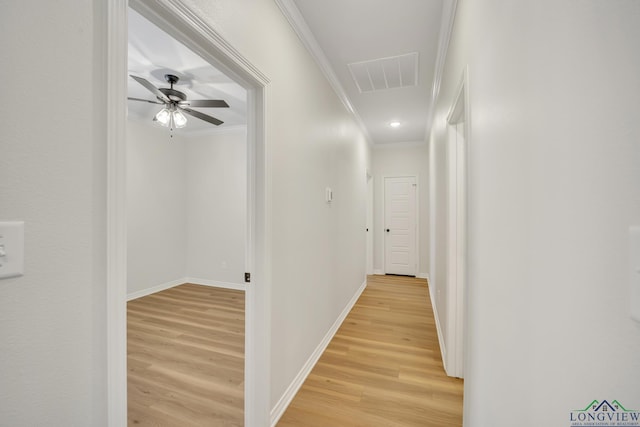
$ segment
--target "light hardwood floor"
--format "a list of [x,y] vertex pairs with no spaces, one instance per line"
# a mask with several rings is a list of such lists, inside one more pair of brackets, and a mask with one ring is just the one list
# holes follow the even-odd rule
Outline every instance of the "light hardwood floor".
[[456,427],[462,426],[463,380],[446,377],[443,367],[426,280],[394,276],[370,276],[367,287],[279,422],[277,427],[386,426]]
[[128,302],[128,424],[144,426],[243,426],[244,360],[244,292],[189,284],[184,285]]

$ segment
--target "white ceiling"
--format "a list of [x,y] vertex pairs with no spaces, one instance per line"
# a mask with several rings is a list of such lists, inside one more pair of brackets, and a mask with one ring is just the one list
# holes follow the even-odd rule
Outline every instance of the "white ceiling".
[[[192,108],[206,114],[224,121],[222,125],[216,126],[194,117],[187,115],[188,122],[186,127],[177,131],[188,134],[207,132],[246,124],[246,90],[180,43],[133,10],[129,8],[128,73],[132,74],[146,79],[157,87],[170,87],[164,78],[164,74],[175,74],[181,79],[174,88],[185,93],[188,100],[205,99],[225,99],[231,108]],[[149,103],[129,100],[128,105],[128,114],[131,119],[145,121],[152,124],[152,119],[162,106]],[[154,95],[134,80],[129,78],[127,96],[152,100],[156,99]]]
[[[276,0],[307,46],[314,50],[316,59],[324,57],[330,69],[337,79],[347,99],[359,117],[374,144],[409,142],[425,142],[429,118],[438,56],[443,8],[443,0]],[[417,85],[365,92],[361,93],[352,76],[348,64],[409,54],[418,53]],[[394,129],[388,125],[393,121],[399,121],[402,125]]]
[[[447,40],[452,0],[275,0],[314,56],[347,107],[353,110],[373,145],[425,142],[428,129],[435,83],[440,71],[443,38]],[[158,87],[168,87],[163,75],[169,73],[178,75],[181,79],[176,89],[186,92],[188,99],[225,99],[231,108],[201,108],[197,110],[225,121],[219,128],[191,116],[186,128],[179,130],[186,133],[213,131],[217,129],[246,124],[246,90],[134,11],[129,8],[129,73],[145,78]],[[400,57],[395,66],[389,62],[367,64],[374,84],[377,71],[386,70],[388,81],[381,84],[394,87],[378,90],[357,86],[352,70],[360,77],[364,76],[362,62]],[[150,122],[161,106],[142,102],[129,101],[129,117]],[[404,76],[413,65],[403,62],[408,58],[417,58],[416,77],[414,82],[393,83],[393,67],[399,66]],[[154,95],[132,79],[129,79],[129,96],[154,100]],[[388,125],[394,120],[402,125],[394,129]]]

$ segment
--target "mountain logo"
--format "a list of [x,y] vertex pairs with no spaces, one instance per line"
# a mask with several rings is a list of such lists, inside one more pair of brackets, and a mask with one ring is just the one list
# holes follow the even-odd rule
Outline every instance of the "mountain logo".
[[610,402],[606,400],[600,401],[594,400],[583,409],[574,410],[570,412],[570,426],[600,426],[619,427],[640,426],[640,411],[627,409],[617,400]]

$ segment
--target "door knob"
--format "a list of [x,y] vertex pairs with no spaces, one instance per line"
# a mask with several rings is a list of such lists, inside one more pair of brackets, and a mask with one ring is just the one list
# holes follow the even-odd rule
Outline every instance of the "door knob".
[[387,232],[389,232],[391,230],[387,228],[386,231]]

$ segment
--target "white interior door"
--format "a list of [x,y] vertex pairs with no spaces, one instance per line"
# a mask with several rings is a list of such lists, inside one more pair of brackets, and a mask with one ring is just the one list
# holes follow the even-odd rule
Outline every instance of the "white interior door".
[[384,219],[385,274],[416,276],[416,242],[417,238],[416,209],[416,177],[386,177],[384,181]]

